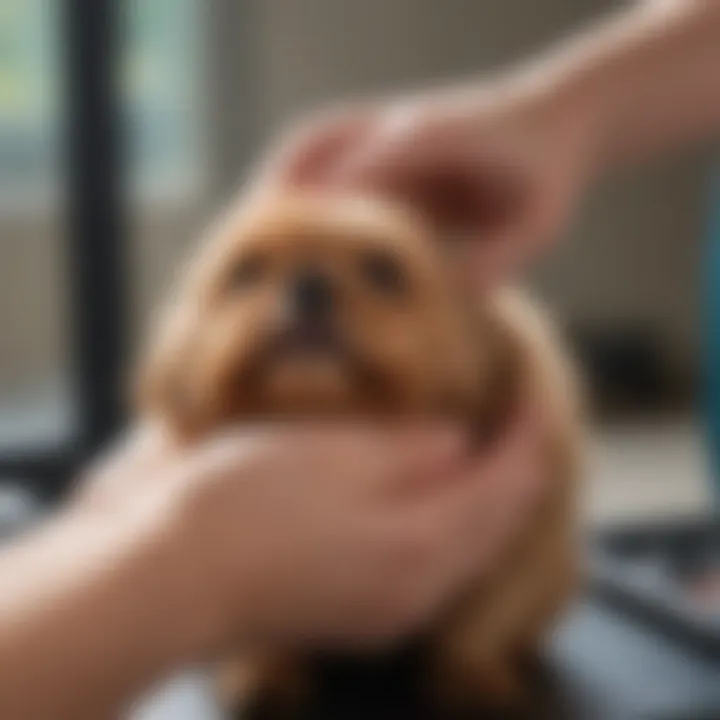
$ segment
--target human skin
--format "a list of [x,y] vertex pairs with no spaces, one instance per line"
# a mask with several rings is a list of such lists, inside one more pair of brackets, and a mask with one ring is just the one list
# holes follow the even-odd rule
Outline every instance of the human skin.
[[617,169],[716,137],[720,128],[720,4],[711,0],[652,0],[636,4],[507,71],[484,78],[339,109],[311,118],[302,129],[290,132],[284,146],[266,166],[266,175],[276,182],[319,186],[334,190],[353,188],[407,200],[436,222],[445,236],[467,241],[468,265],[480,289],[506,281],[555,244],[571,221],[588,187]]
[[[244,432],[214,438],[192,451],[180,451],[155,438],[130,443],[90,472],[89,488],[40,529],[0,552],[0,716],[11,718],[110,718],[128,698],[180,665],[215,655],[229,638],[249,644],[274,639],[352,644],[383,641],[422,621],[458,585],[487,567],[542,483],[535,470],[533,432],[522,422],[487,456],[470,460],[454,433],[327,429]],[[552,49],[545,55],[497,77],[341,111],[331,117],[315,118],[271,160],[256,187],[267,188],[278,182],[360,188],[410,199],[451,235],[478,241],[469,245],[472,273],[481,286],[492,285],[515,273],[553,243],[570,220],[587,186],[614,169],[712,136],[720,125],[720,3],[698,0],[642,3]]]
[[495,547],[518,521],[538,485],[527,422],[521,422],[489,456],[473,459],[465,450],[462,435],[449,428],[263,428],[229,431],[188,451],[173,446],[157,432],[142,432],[88,471],[85,485],[52,520],[0,552],[0,716],[10,718],[114,718],[130,699],[180,666],[212,659],[227,647],[278,642],[352,646],[386,641],[426,620],[447,594],[491,564]]

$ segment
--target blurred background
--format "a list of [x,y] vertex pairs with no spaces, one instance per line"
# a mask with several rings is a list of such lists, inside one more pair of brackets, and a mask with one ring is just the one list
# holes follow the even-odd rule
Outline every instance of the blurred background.
[[[120,428],[129,365],[146,325],[204,224],[238,186],[273,135],[299,114],[344,97],[410,87],[490,71],[524,57],[622,3],[595,0],[0,0],[0,535],[8,534],[41,503],[61,497],[77,468]],[[711,510],[703,371],[706,307],[712,298],[703,267],[711,233],[711,160],[707,153],[677,157],[614,180],[594,193],[566,241],[530,281],[561,319],[586,371],[599,416],[583,503],[592,530],[622,524],[624,531],[599,543],[612,570],[596,576],[596,597],[625,598],[619,605],[640,608],[635,617],[663,619],[641,631],[591,600],[565,624],[559,647],[566,666],[591,681],[597,696],[625,704],[596,717],[720,717],[718,594],[711,604],[715,626],[699,623],[695,604],[668,624],[668,598],[681,608],[687,568],[720,569],[720,533],[693,519],[679,529],[636,533],[648,523],[706,516]],[[624,583],[628,575],[652,579],[653,598]],[[202,717],[181,698],[163,717]],[[680,645],[660,643],[660,626],[682,631]]]
[[[237,186],[272,135],[296,115],[342,97],[418,85],[492,69],[519,59],[617,5],[606,0],[364,0],[361,4],[350,0],[132,0],[99,4],[54,0],[0,0],[0,454],[17,458],[6,471],[22,473],[33,458],[60,455],[85,432],[91,447],[109,434],[116,405],[104,385],[117,382],[147,320],[206,219]],[[691,509],[704,503],[706,484],[696,400],[702,352],[700,275],[709,215],[709,157],[684,156],[621,178],[595,193],[567,242],[536,274],[533,283],[570,329],[607,418],[599,438],[589,508],[598,517]],[[54,462],[41,466],[39,488],[62,488]],[[116,84],[116,98],[105,98],[98,86],[110,76]],[[80,38],[85,29],[95,42]]]

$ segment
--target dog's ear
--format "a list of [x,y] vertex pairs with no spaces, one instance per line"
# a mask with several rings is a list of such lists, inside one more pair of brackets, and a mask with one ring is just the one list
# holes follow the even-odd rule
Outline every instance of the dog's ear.
[[141,361],[135,382],[136,403],[142,415],[158,420],[169,427],[172,432],[180,437],[188,437],[198,432],[201,424],[201,410],[198,406],[193,380],[194,349],[198,340],[199,312],[188,304],[177,303],[170,306],[161,314],[160,321],[151,336],[147,351]]

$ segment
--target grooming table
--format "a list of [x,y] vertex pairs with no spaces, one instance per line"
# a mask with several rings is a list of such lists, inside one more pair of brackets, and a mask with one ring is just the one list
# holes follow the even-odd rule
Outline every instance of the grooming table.
[[[720,716],[720,664],[660,634],[634,617],[617,611],[602,601],[590,599],[572,610],[557,634],[552,650],[554,664],[574,707],[572,720],[718,720]],[[198,674],[176,679],[135,713],[133,720],[222,720],[222,713],[214,706],[208,682]]]
[[[593,537],[588,554],[591,571],[586,597],[570,610],[549,648],[550,661],[566,711],[557,720],[720,720],[720,596],[707,597],[683,594],[693,576],[708,569],[720,569],[720,522],[711,517],[615,528]],[[223,715],[213,705],[208,683],[197,676],[176,682],[133,720],[219,720]]]

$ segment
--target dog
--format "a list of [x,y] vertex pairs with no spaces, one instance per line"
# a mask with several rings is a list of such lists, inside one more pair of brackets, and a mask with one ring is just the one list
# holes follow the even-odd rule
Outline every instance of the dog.
[[[540,309],[514,288],[504,288],[474,299],[462,277],[449,243],[440,242],[430,224],[406,207],[369,197],[289,193],[229,211],[214,228],[165,313],[141,373],[140,412],[163,420],[179,440],[190,443],[224,424],[253,420],[327,418],[453,418],[471,429],[479,445],[492,442],[524,401],[538,409],[546,490],[529,519],[487,577],[455,599],[429,628],[397,649],[353,657],[298,657],[275,650],[271,657],[241,657],[225,666],[225,698],[246,717],[356,717],[349,710],[363,706],[363,717],[450,717],[451,711],[478,708],[517,708],[528,700],[542,640],[571,597],[577,582],[574,497],[580,471],[583,423],[576,374],[555,332]],[[324,704],[325,714],[307,709]]]

